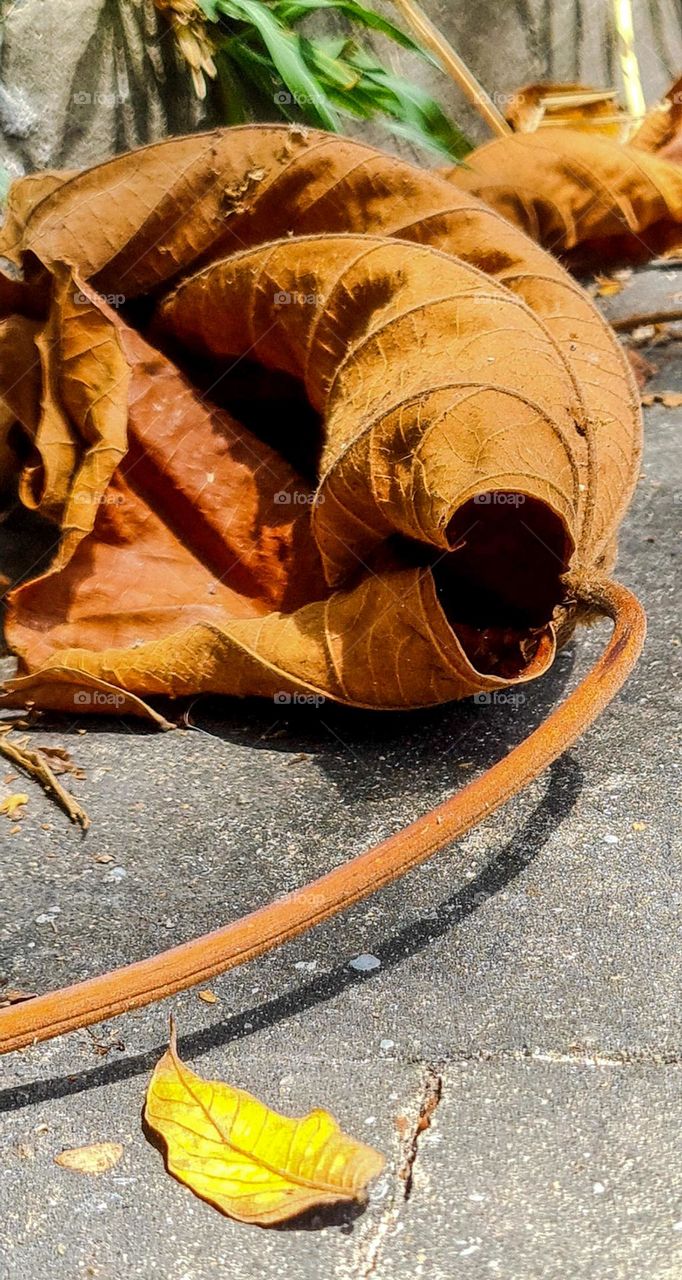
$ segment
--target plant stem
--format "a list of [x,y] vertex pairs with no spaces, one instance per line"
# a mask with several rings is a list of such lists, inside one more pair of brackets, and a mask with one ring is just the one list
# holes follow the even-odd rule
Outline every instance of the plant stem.
[[17,745],[8,741],[8,737],[3,735],[0,739],[0,754],[34,778],[41,784],[47,793],[52,795],[59,805],[64,809],[71,821],[80,825],[84,832],[90,825],[89,817],[75,799],[59,782],[53,771],[38,749],[34,751]]
[[611,327],[618,332],[627,332],[639,327],[664,323],[678,322],[682,320],[682,309],[667,309],[669,310],[638,314],[618,319],[609,320]]
[[208,934],[132,964],[0,1011],[0,1055],[110,1018],[189,988],[268,952],[395,881],[493,813],[568,749],[616,695],[637,661],[645,637],[646,618],[637,598],[619,584],[601,579],[594,581],[568,577],[566,586],[575,603],[585,605],[614,619],[614,629],[606,650],[580,683],[537,729],[473,781],[407,827],[313,881],[263,907]]
[[631,0],[614,0],[614,17],[618,40],[618,48],[625,95],[629,111],[635,121],[641,121],[646,113],[646,104],[642,88],[638,61],[635,50],[633,14]]
[[509,136],[513,131],[486,92],[454,49],[425,14],[414,0],[393,0],[394,5],[402,15],[405,21],[422,44],[433,52],[443,67],[488,125],[492,132],[502,137]]

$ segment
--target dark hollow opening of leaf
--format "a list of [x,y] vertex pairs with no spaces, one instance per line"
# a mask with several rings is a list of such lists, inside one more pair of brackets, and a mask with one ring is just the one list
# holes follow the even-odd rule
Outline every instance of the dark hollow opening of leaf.
[[561,518],[545,504],[520,493],[490,490],[465,503],[453,517],[448,528],[448,539],[454,551],[435,560],[432,569],[441,605],[473,665],[480,671],[511,678],[527,667],[535,655],[554,612],[565,596],[561,578],[566,571],[572,548]]

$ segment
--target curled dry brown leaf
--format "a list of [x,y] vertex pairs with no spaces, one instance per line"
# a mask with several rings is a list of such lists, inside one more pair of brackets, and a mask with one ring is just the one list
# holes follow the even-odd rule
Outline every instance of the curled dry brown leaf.
[[575,264],[595,263],[601,265],[610,261],[643,261],[654,254],[678,254],[682,245],[682,169],[667,159],[630,144],[626,145],[600,134],[559,128],[535,133],[518,134],[486,144],[467,157],[466,165],[444,171],[447,178],[458,187],[477,195],[544,246]]
[[1,246],[27,273],[22,286],[0,279],[0,394],[23,427],[29,449],[21,467],[21,494],[61,526],[60,548],[50,570],[10,594],[7,633],[23,670],[4,695],[10,704],[155,715],[146,698],[211,691],[289,697],[293,692],[371,707],[412,707],[504,687],[541,674],[580,616],[606,612],[616,623],[608,648],[578,689],[531,736],[431,814],[294,893],[205,936],[120,970],[0,1012],[0,1052],[103,1019],[210,978],[276,946],[398,878],[495,809],[561,753],[611,700],[637,659],[645,632],[641,607],[625,589],[608,581],[618,526],[636,482],[640,449],[639,397],[624,352],[589,298],[553,259],[474,195],[361,144],[301,129],[251,126],[161,143],[66,180],[6,227]]
[[[3,322],[7,360],[3,391],[31,438],[34,453],[21,478],[25,496],[62,525],[60,552],[48,572],[11,595],[8,636],[28,675],[12,683],[14,700],[29,697],[42,705],[125,711],[153,694],[305,692],[363,706],[418,707],[540,675],[551,662],[557,628],[565,635],[573,620],[561,581],[564,571],[602,569],[612,561],[614,532],[632,491],[639,459],[639,415],[633,384],[620,348],[583,291],[548,257],[485,206],[443,181],[367,147],[323,134],[263,125],[157,144],[66,180],[4,231],[3,251],[26,267],[34,297],[53,283],[45,320],[14,313]],[[297,405],[267,423],[268,443],[238,424],[219,402],[232,365],[248,357],[300,386],[324,426],[316,453],[296,469],[286,462]],[[32,346],[40,356],[39,370],[20,375]]]

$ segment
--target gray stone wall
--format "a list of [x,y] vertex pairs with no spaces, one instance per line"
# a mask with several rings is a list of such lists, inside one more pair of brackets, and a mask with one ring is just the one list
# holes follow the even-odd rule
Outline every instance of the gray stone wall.
[[86,166],[113,154],[171,134],[190,131],[212,121],[211,108],[198,103],[185,70],[178,60],[169,26],[149,0],[3,0],[5,20],[0,32],[0,161],[13,175],[48,167],[69,168]]
[[[179,62],[168,25],[149,0],[0,0],[4,20],[0,33],[0,162],[14,175],[46,167],[80,167],[166,135],[207,127],[219,119],[219,108],[211,95],[203,106],[195,99],[184,65]],[[537,78],[580,79],[602,85],[619,83],[611,0],[423,0],[425,8],[499,104],[522,82]],[[682,0],[634,0],[637,47],[645,93],[650,102],[660,96],[674,75],[682,70]],[[487,131],[455,86],[430,66],[381,42],[381,55],[403,74],[414,77],[431,90],[476,141],[485,139]],[[395,147],[383,126],[355,127],[352,131]],[[391,3],[380,0],[378,7],[395,17]],[[404,154],[413,154],[409,147],[399,146]]]

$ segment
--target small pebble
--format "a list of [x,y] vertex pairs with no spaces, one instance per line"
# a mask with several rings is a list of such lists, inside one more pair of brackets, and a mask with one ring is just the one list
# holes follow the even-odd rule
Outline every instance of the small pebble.
[[371,954],[364,953],[357,956],[349,962],[349,967],[359,972],[368,972],[380,968],[381,962],[378,957]]
[[117,883],[121,882],[122,880],[126,878],[127,874],[126,870],[121,866],[116,866],[109,871],[104,878],[107,881]]
[[317,967],[317,960],[311,960],[309,961],[299,961],[294,964],[294,969],[304,972],[314,972]]
[[379,1046],[381,1051],[387,1052],[395,1047],[395,1042],[391,1039],[382,1039]]
[[619,843],[619,838],[610,833],[604,836],[604,842],[611,845],[615,845]]
[[596,1182],[593,1186],[593,1194],[598,1195],[604,1194],[606,1189],[604,1183]]

